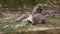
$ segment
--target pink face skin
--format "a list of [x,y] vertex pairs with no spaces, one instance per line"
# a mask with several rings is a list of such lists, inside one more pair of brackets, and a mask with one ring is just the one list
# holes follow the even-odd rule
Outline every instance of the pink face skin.
[[38,23],[42,23],[46,21],[45,19],[40,19],[38,22]]

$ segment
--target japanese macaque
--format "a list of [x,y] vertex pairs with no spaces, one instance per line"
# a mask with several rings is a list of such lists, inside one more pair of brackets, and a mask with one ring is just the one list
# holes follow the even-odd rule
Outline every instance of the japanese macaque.
[[15,20],[18,21],[26,21],[35,25],[35,24],[40,23],[45,23],[46,20],[44,16],[41,14],[42,10],[41,6],[39,5],[37,5],[33,10],[33,12],[31,14],[30,12],[26,14],[25,14],[19,18]]
[[37,4],[33,10],[34,15],[33,18],[34,23],[45,23],[46,20],[45,16],[42,15],[42,8],[40,4],[38,4],[38,6]]

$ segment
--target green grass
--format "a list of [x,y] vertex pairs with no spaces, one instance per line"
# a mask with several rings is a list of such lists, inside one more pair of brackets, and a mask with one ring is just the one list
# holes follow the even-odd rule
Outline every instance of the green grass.
[[[5,29],[2,31],[6,33],[9,33],[9,32],[18,32],[18,31],[25,31],[28,30],[29,28],[33,28],[35,26],[27,22],[19,22],[18,23],[16,22],[16,23],[9,23],[11,22],[10,19],[5,19],[4,17],[2,20],[0,20],[0,28]],[[39,25],[37,25],[37,27],[54,27],[54,26],[57,26],[55,24],[57,24],[58,25],[60,21],[59,20],[55,20],[54,18],[50,18],[49,16],[48,21],[45,24],[39,24]],[[23,25],[21,28],[20,26],[16,27],[19,24],[19,25]],[[5,27],[6,25],[9,25],[9,27]],[[57,22],[56,21],[57,21]],[[59,22],[58,21],[59,21]],[[27,24],[26,23],[27,23]],[[4,27],[5,27],[5,28]]]

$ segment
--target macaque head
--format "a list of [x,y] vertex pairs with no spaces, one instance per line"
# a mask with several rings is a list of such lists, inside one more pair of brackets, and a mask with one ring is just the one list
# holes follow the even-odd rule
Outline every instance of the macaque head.
[[40,13],[42,12],[42,7],[39,5],[37,8],[37,11],[35,12]]

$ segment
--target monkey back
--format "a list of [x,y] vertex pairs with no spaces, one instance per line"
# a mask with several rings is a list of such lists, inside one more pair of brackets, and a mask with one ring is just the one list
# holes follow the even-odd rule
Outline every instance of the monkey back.
[[45,21],[45,17],[41,14],[38,13],[34,15],[33,18],[34,23],[39,23]]

